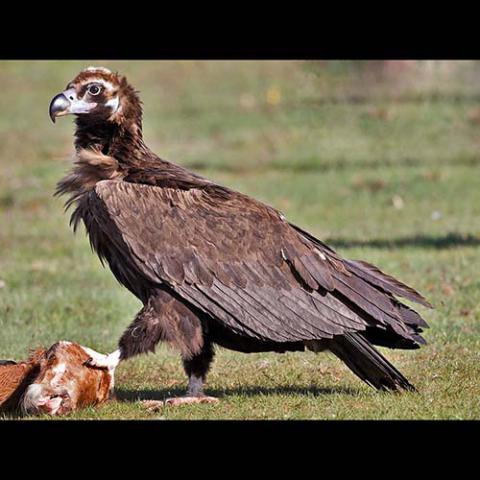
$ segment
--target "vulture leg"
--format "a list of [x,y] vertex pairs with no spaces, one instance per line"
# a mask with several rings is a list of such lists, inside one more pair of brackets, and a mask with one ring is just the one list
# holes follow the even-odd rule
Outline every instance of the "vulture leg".
[[214,349],[212,343],[206,339],[204,339],[204,344],[202,349],[199,353],[190,358],[184,358],[183,361],[184,369],[189,379],[187,391],[187,396],[203,396],[203,385],[204,383],[214,357]]
[[197,314],[165,290],[155,290],[133,321],[123,334],[119,342],[120,356],[122,361],[136,355],[155,351],[156,346],[160,341],[164,341],[179,349],[183,356],[189,357],[200,352],[203,344],[203,337],[202,326]]
[[152,412],[156,412],[162,410],[167,405],[177,406],[184,404],[211,403],[218,403],[218,399],[214,397],[205,395],[203,391],[203,386],[209,369],[214,356],[214,351],[212,343],[205,339],[202,350],[197,354],[191,357],[183,356],[183,363],[185,371],[189,379],[186,395],[181,397],[177,397],[169,398],[164,401],[148,400],[142,402],[147,409]]
[[214,349],[212,343],[204,337],[204,344],[201,351],[197,354],[191,357],[184,357],[183,360],[184,369],[188,377],[188,385],[186,395],[182,397],[170,398],[166,400],[166,404],[173,405],[200,403],[217,403],[218,399],[204,394],[203,387],[206,377],[214,356]]
[[181,351],[185,370],[189,379],[186,397],[172,398],[165,401],[144,401],[144,405],[151,411],[157,411],[166,404],[175,405],[189,403],[216,403],[217,399],[204,395],[202,387],[214,355],[213,345],[205,337],[200,319],[196,313],[165,290],[156,290],[122,336],[119,342],[119,359],[123,360],[142,353],[154,352],[158,341],[166,341]]

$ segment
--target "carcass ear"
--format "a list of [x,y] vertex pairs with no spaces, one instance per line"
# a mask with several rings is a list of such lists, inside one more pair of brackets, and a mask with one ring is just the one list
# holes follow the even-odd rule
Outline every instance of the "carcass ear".
[[31,350],[27,361],[29,363],[35,364],[39,363],[42,359],[45,359],[47,351],[42,348],[38,348],[34,350]]
[[48,351],[46,357],[47,361],[50,363],[55,362],[53,361],[57,360],[57,356],[55,352],[56,351]]

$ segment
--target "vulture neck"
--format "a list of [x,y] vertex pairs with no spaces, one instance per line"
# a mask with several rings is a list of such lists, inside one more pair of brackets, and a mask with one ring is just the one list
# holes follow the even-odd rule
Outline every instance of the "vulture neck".
[[142,164],[149,155],[150,151],[143,141],[141,117],[126,118],[122,118],[115,122],[95,119],[79,116],[76,120],[75,145],[77,152],[85,149],[99,151],[103,154],[115,158],[118,163],[121,167],[128,167]]

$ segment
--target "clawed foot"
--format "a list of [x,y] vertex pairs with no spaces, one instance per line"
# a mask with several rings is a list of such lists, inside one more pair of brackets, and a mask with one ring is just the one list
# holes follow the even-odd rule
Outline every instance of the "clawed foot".
[[142,404],[148,411],[153,412],[157,412],[161,410],[165,405],[165,401],[149,400],[145,400],[141,402]]
[[169,398],[164,401],[150,400],[146,400],[141,403],[151,412],[156,412],[168,405],[172,406],[176,406],[186,404],[197,404],[201,403],[216,404],[219,402],[218,398],[209,396],[201,395],[203,396],[189,396]]
[[215,404],[219,402],[218,398],[209,396],[201,395],[203,396],[194,396],[176,397],[165,400],[165,404],[175,406],[185,404],[191,404],[204,403]]

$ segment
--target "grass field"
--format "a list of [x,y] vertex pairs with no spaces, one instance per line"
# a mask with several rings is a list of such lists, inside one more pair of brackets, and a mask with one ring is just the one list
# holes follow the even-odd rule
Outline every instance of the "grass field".
[[[418,387],[418,393],[393,394],[377,393],[362,383],[333,356],[309,353],[244,355],[220,349],[208,380],[208,392],[221,398],[219,405],[168,407],[155,415],[144,411],[139,399],[159,399],[182,392],[187,382],[177,353],[162,345],[155,355],[137,357],[117,367],[117,401],[73,414],[66,418],[88,419],[480,419],[480,124],[480,84],[474,75],[429,77],[429,82],[364,85],[360,77],[333,69],[323,74],[318,65],[299,62],[103,62],[105,66],[124,72],[141,92],[144,103],[144,129],[146,141],[160,156],[191,168],[210,178],[256,197],[283,211],[287,218],[328,242],[346,257],[370,261],[423,292],[435,306],[435,310],[420,309],[431,326],[426,335],[429,345],[415,352],[382,351]],[[30,348],[68,339],[105,352],[115,349],[119,336],[141,306],[94,257],[83,232],[73,237],[61,200],[51,197],[57,181],[68,168],[72,152],[73,128],[71,118],[60,119],[54,127],[48,117],[48,103],[87,62],[0,62],[0,358],[24,358]]]

